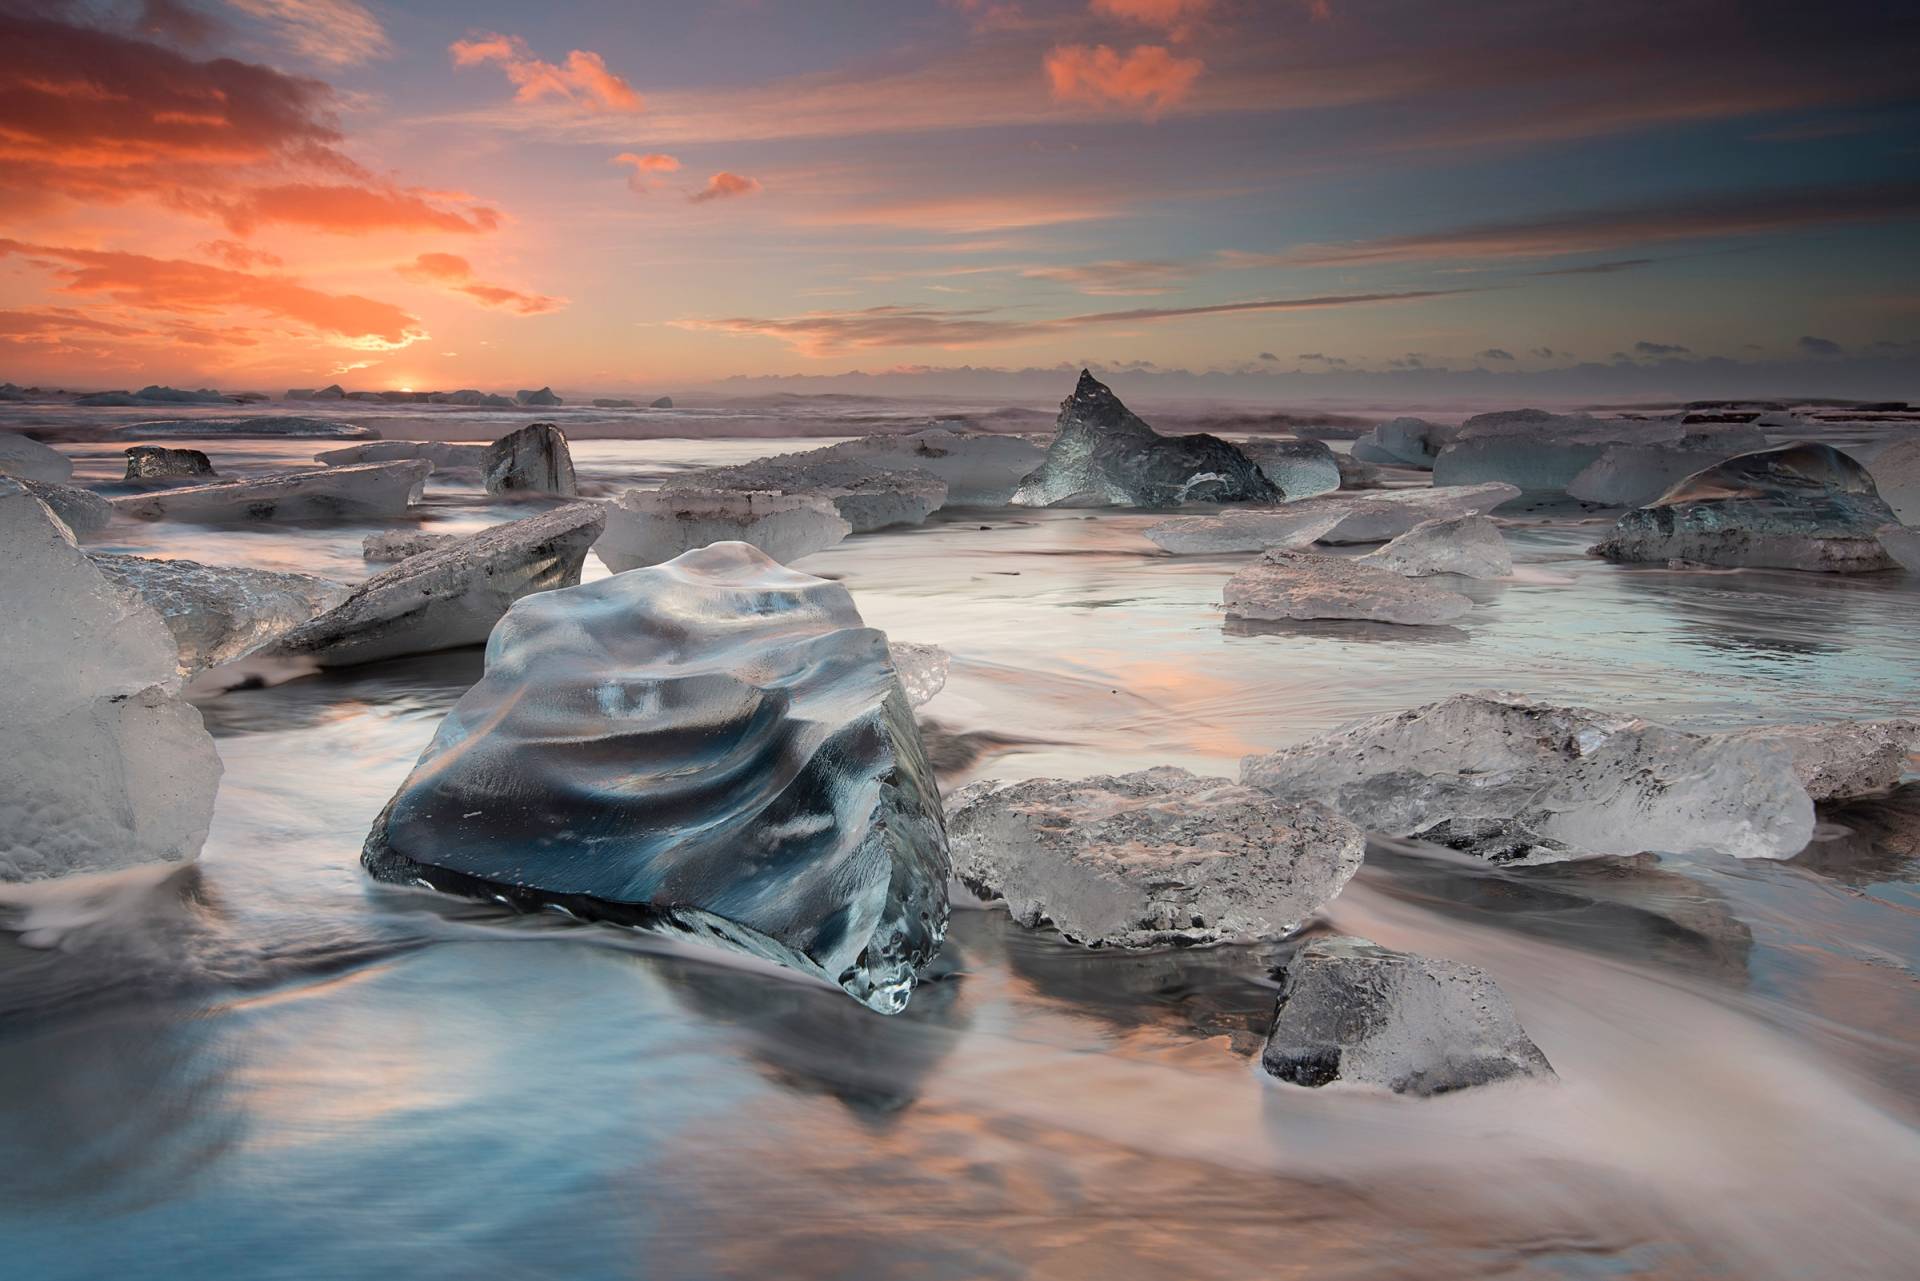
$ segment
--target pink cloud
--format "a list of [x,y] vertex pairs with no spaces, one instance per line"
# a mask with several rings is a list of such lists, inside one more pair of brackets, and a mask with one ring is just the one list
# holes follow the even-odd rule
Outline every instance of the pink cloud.
[[470,262],[459,255],[435,252],[419,254],[413,261],[396,269],[402,277],[416,282],[441,285],[472,298],[485,306],[513,311],[521,315],[549,314],[565,308],[566,299],[528,293],[475,280]]
[[632,166],[633,172],[628,179],[628,187],[637,194],[648,194],[658,183],[650,175],[667,173],[679,170],[682,164],[676,157],[665,153],[643,153],[622,152],[614,157],[609,163]]
[[726,171],[720,171],[711,175],[704,187],[690,195],[689,199],[695,202],[704,202],[754,194],[762,190],[761,184],[756,180]]
[[1205,65],[1200,59],[1175,57],[1164,46],[1140,45],[1123,57],[1109,46],[1056,45],[1046,56],[1044,64],[1054,99],[1064,102],[1080,101],[1097,105],[1114,104],[1144,108],[1151,116],[1185,99]]
[[1206,16],[1213,9],[1213,0],[1091,0],[1090,11],[1100,15],[1164,31],[1175,41],[1186,40],[1191,34],[1195,23]]
[[106,298],[131,308],[182,316],[222,313],[234,309],[248,310],[310,328],[344,346],[378,351],[403,347],[428,336],[416,318],[396,306],[357,295],[325,293],[282,276],[257,274],[175,259],[161,259],[133,253],[45,245],[0,239],[0,258],[16,255],[54,272],[64,293]]
[[457,66],[473,66],[497,62],[516,87],[515,101],[531,104],[552,97],[595,111],[637,112],[643,109],[642,98],[625,79],[609,70],[601,54],[580,50],[569,51],[564,64],[550,63],[533,55],[523,38],[486,32],[476,38],[456,41],[448,48]]

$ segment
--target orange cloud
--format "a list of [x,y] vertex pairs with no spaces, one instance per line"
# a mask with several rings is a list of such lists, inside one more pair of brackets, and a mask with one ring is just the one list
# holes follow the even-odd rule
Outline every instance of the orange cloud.
[[1054,99],[1063,102],[1078,101],[1097,105],[1114,104],[1145,108],[1150,116],[1185,99],[1205,65],[1200,59],[1175,57],[1164,46],[1140,45],[1123,57],[1109,46],[1056,45],[1047,53],[1044,64]]
[[438,252],[421,254],[412,262],[396,269],[401,276],[419,283],[439,284],[475,299],[486,306],[511,310],[521,315],[539,315],[558,311],[566,307],[566,299],[527,293],[474,280],[470,262],[461,256]]
[[281,267],[285,262],[278,256],[229,239],[217,239],[199,245],[197,250],[204,255],[216,259],[235,269],[246,270],[256,267]]
[[551,96],[591,110],[636,112],[644,109],[641,97],[625,79],[607,69],[601,54],[573,49],[562,64],[550,63],[532,55],[527,43],[519,37],[487,32],[474,39],[456,41],[448,49],[459,67],[498,63],[516,87],[515,101],[533,104]]
[[720,171],[711,175],[704,187],[688,196],[691,201],[704,202],[758,193],[763,189],[757,180],[726,171]]
[[308,183],[293,183],[252,189],[232,201],[213,200],[208,203],[236,234],[247,234],[262,222],[304,226],[337,234],[358,234],[376,231],[422,231],[478,233],[496,230],[502,221],[498,210],[478,205],[463,212],[435,206],[414,190]]
[[1165,31],[1172,40],[1181,41],[1189,38],[1196,22],[1206,16],[1213,8],[1213,0],[1091,0],[1090,10],[1097,14]]
[[0,239],[0,258],[18,255],[54,272],[63,293],[99,296],[133,308],[177,315],[214,314],[237,308],[308,327],[339,345],[368,350],[387,350],[406,346],[428,336],[416,318],[396,306],[357,295],[324,293],[282,276],[260,275],[177,259],[162,259],[131,253],[52,246]]
[[656,184],[648,175],[678,171],[681,167],[680,161],[674,156],[663,153],[652,153],[638,154],[630,152],[624,152],[614,156],[609,163],[632,166],[634,171],[628,178],[628,187],[637,194],[647,194]]
[[[332,89],[321,82],[226,58],[200,60],[155,43],[77,25],[0,13],[0,193],[23,209],[56,197],[112,205],[142,198],[223,222],[238,235],[261,223],[278,222],[344,232],[379,230],[487,231],[499,224],[493,209],[448,210],[429,200],[430,193],[396,186],[369,173],[339,150]],[[327,182],[287,181],[298,173],[321,174]]]

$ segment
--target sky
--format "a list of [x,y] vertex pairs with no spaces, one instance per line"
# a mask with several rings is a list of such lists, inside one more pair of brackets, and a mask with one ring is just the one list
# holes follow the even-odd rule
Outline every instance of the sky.
[[1455,0],[732,0],[518,4],[495,0],[0,0],[0,380],[55,386],[554,388],[576,394],[722,386],[982,390],[1033,384],[1085,363],[1154,384],[1264,398],[1460,388],[1632,396],[1664,393],[1920,395],[1920,10],[1909,4],[1751,0]]

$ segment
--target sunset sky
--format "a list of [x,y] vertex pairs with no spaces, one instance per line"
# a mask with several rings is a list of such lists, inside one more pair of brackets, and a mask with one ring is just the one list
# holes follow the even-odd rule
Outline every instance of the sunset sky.
[[1707,362],[1900,372],[1920,367],[1920,56],[1912,4],[1653,0],[1558,5],[1532,0],[1010,0],[511,4],[496,0],[140,0],[0,3],[0,379],[105,387],[164,382],[272,389],[337,381],[356,387],[674,388],[746,375],[1067,364],[1328,381],[1399,370],[1619,370],[1623,388],[1654,370]]

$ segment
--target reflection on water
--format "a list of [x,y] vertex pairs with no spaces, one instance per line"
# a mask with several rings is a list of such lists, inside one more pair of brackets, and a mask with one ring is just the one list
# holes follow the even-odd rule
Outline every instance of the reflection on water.
[[[199,704],[227,764],[209,845],[197,867],[0,895],[0,1228],[9,1272],[25,1276],[710,1278],[1348,1278],[1901,1276],[1920,1247],[1912,1171],[1920,1166],[1920,786],[1824,813],[1816,844],[1789,863],[1650,857],[1504,869],[1411,843],[1382,842],[1315,930],[1338,929],[1484,966],[1500,981],[1561,1077],[1418,1102],[1353,1089],[1295,1090],[1266,1080],[1254,1064],[1291,944],[1129,954],[1084,950],[1012,925],[998,907],[956,910],[950,948],[905,1015],[885,1020],[793,975],[609,930],[368,884],[356,863],[368,827],[480,665],[477,648],[242,688]],[[1152,515],[950,513],[920,529],[857,537],[801,566],[846,581],[874,626],[951,649],[956,662],[926,725],[945,787],[976,777],[1108,773],[1166,763],[1231,777],[1239,759],[1363,715],[1492,685],[1700,726],[1913,711],[1920,593],[1912,579],[1626,570],[1583,555],[1601,525],[1531,517],[1509,524],[1516,578],[1471,588],[1478,608],[1452,629],[1231,626],[1217,604],[1239,557],[1165,557],[1139,534]],[[357,577],[362,525],[232,530],[116,524],[108,545]],[[575,449],[585,475],[608,486],[772,451],[762,442],[587,441]],[[477,528],[516,510],[455,485],[429,487],[432,528]],[[281,466],[330,442],[206,443],[222,470]],[[116,466],[120,443],[78,447],[84,468]]]

